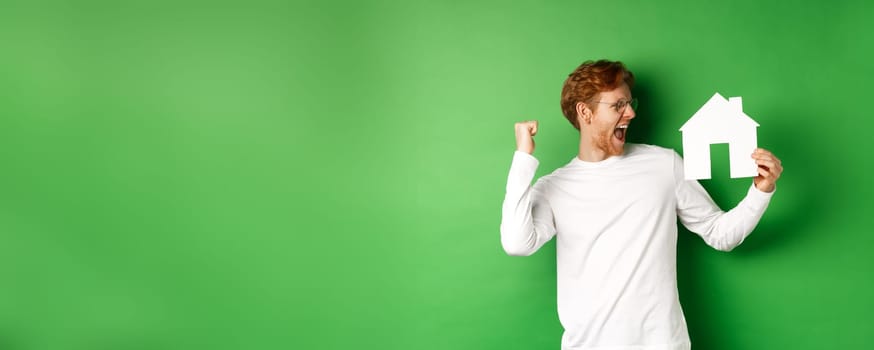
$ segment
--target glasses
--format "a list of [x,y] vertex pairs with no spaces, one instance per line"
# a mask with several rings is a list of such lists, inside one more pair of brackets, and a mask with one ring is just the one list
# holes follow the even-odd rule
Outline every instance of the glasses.
[[624,113],[625,108],[630,105],[633,110],[637,111],[638,101],[635,97],[630,100],[620,100],[616,102],[612,102],[592,101],[601,104],[607,104],[611,106],[616,112],[620,114]]

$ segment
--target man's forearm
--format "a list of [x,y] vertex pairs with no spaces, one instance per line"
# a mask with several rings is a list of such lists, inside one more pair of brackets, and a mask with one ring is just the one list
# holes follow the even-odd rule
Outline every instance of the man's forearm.
[[502,207],[502,219],[500,229],[502,246],[509,255],[518,255],[525,256],[533,254],[549,236],[548,232],[538,233],[534,223],[531,182],[539,162],[532,156],[526,153],[518,151],[514,154],[513,162],[508,176],[505,196]]

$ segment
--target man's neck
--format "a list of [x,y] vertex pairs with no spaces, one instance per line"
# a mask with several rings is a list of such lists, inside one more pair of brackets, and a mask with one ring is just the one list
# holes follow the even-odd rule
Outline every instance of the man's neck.
[[611,156],[608,152],[600,147],[596,146],[594,142],[591,138],[581,137],[579,147],[579,152],[577,158],[583,161],[588,162],[599,162],[605,160]]

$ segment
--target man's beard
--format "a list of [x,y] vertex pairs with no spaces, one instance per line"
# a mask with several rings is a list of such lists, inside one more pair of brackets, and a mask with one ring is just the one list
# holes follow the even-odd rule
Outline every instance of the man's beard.
[[618,147],[612,141],[614,137],[613,130],[609,130],[604,132],[606,133],[596,135],[595,146],[599,149],[605,152],[607,157],[614,156],[622,155],[624,151],[624,144]]

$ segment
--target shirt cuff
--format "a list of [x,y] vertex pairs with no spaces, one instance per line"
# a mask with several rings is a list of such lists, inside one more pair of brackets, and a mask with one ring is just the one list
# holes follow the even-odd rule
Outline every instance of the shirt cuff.
[[514,151],[513,162],[514,165],[518,164],[526,167],[535,168],[539,165],[539,161],[532,155],[522,151]]
[[748,191],[750,195],[751,194],[755,193],[757,195],[764,196],[768,198],[770,198],[776,191],[776,183],[774,190],[770,192],[765,192],[758,189],[755,185],[756,184],[752,184],[750,190]]
[[509,173],[507,185],[507,191],[511,193],[518,191],[523,191],[528,188],[535,174],[535,172],[540,162],[536,158],[529,154],[521,151],[515,151]]
[[748,191],[746,198],[746,200],[752,204],[757,208],[763,208],[767,206],[771,198],[776,191],[776,186],[774,191],[770,192],[764,192],[760,190],[753,184]]

